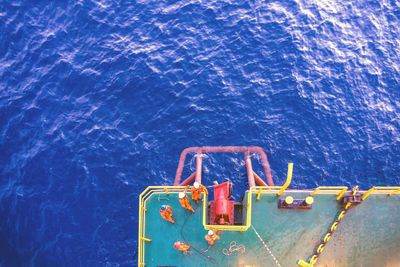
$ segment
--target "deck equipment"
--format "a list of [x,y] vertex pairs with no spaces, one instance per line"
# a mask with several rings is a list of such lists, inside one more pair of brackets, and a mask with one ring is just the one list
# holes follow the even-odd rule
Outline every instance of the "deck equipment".
[[[139,200],[138,266],[230,266],[247,267],[276,266],[299,266],[303,267],[332,266],[339,267],[356,266],[400,266],[400,255],[398,251],[400,244],[400,186],[375,187],[365,190],[354,187],[350,189],[345,186],[321,186],[314,189],[290,189],[293,173],[293,164],[289,162],[286,180],[282,186],[274,185],[267,155],[261,147],[231,147],[194,147],[185,149],[181,154],[173,186],[150,186],[143,191]],[[230,182],[212,185],[202,180],[202,168],[204,155],[209,153],[242,153],[246,170],[248,189],[244,192],[242,200],[234,200],[231,195],[236,186]],[[196,162],[195,171],[182,181],[181,180],[187,154],[194,154]],[[175,224],[162,219],[159,213],[160,205],[169,205],[173,209]],[[197,203],[191,199],[191,194],[187,187],[195,182],[202,186],[201,198]],[[190,200],[194,213],[182,208],[179,202],[179,194],[183,191]],[[208,230],[218,231],[220,239],[209,247],[204,237]],[[186,255],[174,248],[174,244],[179,241],[190,246],[190,253]],[[260,162],[263,173],[257,173],[253,168],[253,162],[255,158]],[[220,180],[233,177],[216,177]]]

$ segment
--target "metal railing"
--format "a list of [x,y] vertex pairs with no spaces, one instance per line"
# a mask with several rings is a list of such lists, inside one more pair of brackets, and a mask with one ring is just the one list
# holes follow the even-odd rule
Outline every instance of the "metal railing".
[[365,192],[362,196],[362,200],[364,200],[370,196],[372,194],[386,194],[389,196],[397,194],[400,194],[400,187],[396,186],[389,186],[387,187],[373,187],[366,191]]
[[145,217],[146,209],[146,204],[149,197],[155,194],[177,194],[185,189],[185,186],[149,186],[140,194],[139,199],[139,209],[138,244],[138,266],[140,267],[145,266],[145,242],[151,242],[151,238],[147,237],[145,232],[146,228],[146,215]]
[[[185,185],[190,183],[194,181],[201,183],[202,179],[202,153],[244,153],[245,157],[244,157],[247,174],[248,177],[249,187],[253,186],[257,183],[263,185],[268,185],[272,186],[274,185],[270,168],[267,155],[261,147],[253,146],[246,147],[242,146],[206,146],[202,147],[191,147],[187,148],[182,151],[177,169],[175,178],[174,185]],[[196,159],[196,170],[186,179],[182,183],[181,180],[182,174],[186,158],[189,153],[195,153]],[[255,174],[252,167],[251,156],[254,153],[260,156],[266,179],[267,183],[262,180],[259,175]]]
[[[261,200],[261,194],[275,194],[278,196],[282,195],[284,191],[300,193],[307,193],[311,195],[324,195],[328,194],[335,195],[338,201],[349,189],[345,186],[320,186],[313,190],[287,190],[291,180],[291,172],[289,167],[287,180],[283,186],[253,186],[246,192],[245,205],[245,223],[242,225],[213,225],[207,223],[208,215],[208,195],[204,193],[202,209],[202,224],[205,230],[212,229],[230,231],[246,231],[251,227],[252,213],[252,205],[253,195],[255,195],[257,200]],[[185,190],[186,186],[149,186],[140,194],[139,201],[139,220],[138,243],[138,265],[140,267],[145,265],[145,242],[151,242],[151,237],[146,236],[146,207],[147,201],[153,194],[177,194]],[[387,187],[373,187],[365,191],[361,191],[363,200],[374,194],[379,195],[385,194],[389,196],[400,194],[400,186],[389,186]]]

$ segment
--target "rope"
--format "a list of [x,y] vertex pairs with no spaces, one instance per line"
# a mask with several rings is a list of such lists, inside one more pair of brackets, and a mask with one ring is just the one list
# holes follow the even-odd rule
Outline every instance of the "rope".
[[[206,254],[192,245],[191,244],[191,248],[201,255],[202,256],[206,258],[212,262],[213,264],[217,264],[217,263],[216,259]],[[186,238],[185,237],[183,233],[183,230],[185,226],[188,221],[188,220],[194,213],[194,212],[187,216],[184,222],[181,227],[180,234],[182,238],[185,243],[188,243]],[[196,211],[198,208],[195,209],[195,210]],[[208,250],[207,248],[206,252]]]
[[256,230],[252,224],[251,226],[252,228],[260,241],[263,245],[265,249],[269,254],[272,258],[275,263],[278,267],[282,267],[277,259],[272,252],[268,246],[264,241]]
[[222,251],[223,254],[227,256],[229,256],[233,253],[236,252],[241,254],[245,252],[245,246],[243,245],[237,245],[236,241],[232,241],[230,244],[229,248],[224,248]]

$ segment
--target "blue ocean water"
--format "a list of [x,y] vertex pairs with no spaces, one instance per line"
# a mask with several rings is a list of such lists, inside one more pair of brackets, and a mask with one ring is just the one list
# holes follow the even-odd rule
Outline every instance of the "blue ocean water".
[[[137,197],[148,184],[172,184],[180,151],[188,146],[211,145],[257,145],[266,148],[276,184],[284,183],[287,162],[295,162],[293,188],[308,188],[320,185],[358,185],[365,190],[373,185],[400,185],[400,137],[400,3],[394,0],[345,2],[332,0],[246,1],[103,1],[2,1],[0,9],[0,266],[137,266]],[[221,157],[209,155],[205,163],[205,174],[209,180],[230,178],[235,184],[236,197],[246,188],[244,167],[240,156]],[[188,161],[187,167],[194,169],[193,161]]]

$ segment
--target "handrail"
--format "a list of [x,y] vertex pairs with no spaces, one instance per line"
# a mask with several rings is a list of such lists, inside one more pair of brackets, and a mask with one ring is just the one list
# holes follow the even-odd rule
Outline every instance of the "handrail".
[[[192,153],[196,153],[198,158],[202,153],[256,153],[261,156],[262,164],[264,170],[268,185],[272,186],[274,185],[270,168],[267,155],[261,147],[253,146],[246,147],[246,146],[206,146],[202,147],[191,147],[187,148],[182,151],[177,169],[174,184],[179,186],[187,154]],[[201,168],[201,160],[196,159],[196,181],[201,182],[201,170],[198,169]],[[249,184],[253,186],[254,177],[248,168],[252,166],[246,164],[248,171]],[[250,178],[253,177],[253,179]]]
[[286,189],[287,189],[290,184],[292,179],[293,169],[293,163],[289,163],[288,165],[287,178],[284,184],[281,188],[277,194],[279,196],[281,196]]
[[[151,242],[151,238],[145,235],[146,215],[145,217],[147,200],[154,194],[176,194],[185,190],[186,186],[149,186],[139,195],[139,212],[138,247],[138,263],[139,267],[145,266],[144,258],[145,256],[145,242]],[[285,191],[284,186],[253,186],[247,192],[246,212],[245,225],[213,225],[207,224],[208,198],[206,193],[203,199],[202,223],[204,228],[208,230],[211,229],[233,231],[245,231],[250,228],[251,224],[252,210],[252,204],[253,194],[256,194],[258,200],[261,193],[271,194],[275,194],[281,191]],[[322,186],[312,190],[287,190],[290,191],[309,193],[314,195],[323,194],[333,194],[337,196],[342,196],[347,190],[347,186]],[[400,186],[393,186],[389,187],[373,187],[363,193],[363,201],[371,194],[385,194],[389,195],[400,194]]]
[[400,187],[398,186],[390,186],[386,187],[376,186],[378,187],[373,187],[366,191],[362,196],[362,200],[365,200],[369,195],[374,194],[385,194],[389,195],[400,194]]
[[[345,188],[345,190],[349,189],[345,186],[320,186],[316,188],[310,193],[310,196],[314,196],[316,194],[331,194],[334,192],[338,195],[342,193]],[[319,192],[322,191],[322,193]]]
[[145,252],[145,242],[151,242],[151,239],[145,236],[145,230],[146,218],[145,214],[146,210],[146,204],[149,197],[155,193],[162,194],[178,193],[185,189],[185,186],[149,186],[140,194],[139,199],[139,209],[138,242],[138,266],[141,267],[145,266],[145,258],[144,260]]

